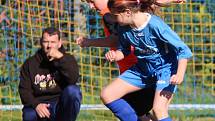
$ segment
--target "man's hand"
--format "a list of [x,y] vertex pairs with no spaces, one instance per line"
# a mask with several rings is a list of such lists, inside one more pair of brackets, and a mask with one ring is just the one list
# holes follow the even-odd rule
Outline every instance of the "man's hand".
[[50,105],[50,104],[49,104],[42,103],[38,104],[36,108],[35,107],[37,114],[38,114],[40,118],[50,118],[50,113],[48,109]]
[[88,39],[83,37],[80,37],[76,39],[76,44],[77,44],[81,47],[88,47],[89,46],[88,42],[89,40]]
[[49,60],[49,61],[53,61],[55,59],[60,59],[63,55],[58,49],[54,48],[49,48],[49,51],[47,52],[47,56]]

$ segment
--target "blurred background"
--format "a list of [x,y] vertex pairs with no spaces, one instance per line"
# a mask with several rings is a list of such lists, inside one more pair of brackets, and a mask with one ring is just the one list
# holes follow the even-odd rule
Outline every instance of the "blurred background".
[[[21,121],[21,111],[22,107],[18,92],[19,74],[20,67],[27,58],[35,53],[39,46],[39,42],[43,29],[50,26],[54,26],[60,29],[62,33],[64,45],[68,53],[74,54],[79,64],[81,77],[80,84],[83,95],[82,107],[77,121],[115,121],[117,120],[110,111],[105,108],[102,104],[99,97],[100,92],[103,86],[107,84],[119,74],[117,67],[115,63],[110,63],[104,59],[104,55],[108,48],[81,48],[75,43],[75,39],[79,36],[85,36],[93,38],[98,37],[104,37],[104,33],[100,15],[94,10],[90,10],[87,4],[78,0],[0,0],[0,121]],[[177,32],[182,39],[191,49],[194,55],[188,64],[186,76],[183,83],[179,87],[170,107],[170,114],[174,121],[215,121],[215,35],[215,0],[187,0],[187,2],[182,4],[174,4],[170,7],[162,9],[161,16],[170,27]]]

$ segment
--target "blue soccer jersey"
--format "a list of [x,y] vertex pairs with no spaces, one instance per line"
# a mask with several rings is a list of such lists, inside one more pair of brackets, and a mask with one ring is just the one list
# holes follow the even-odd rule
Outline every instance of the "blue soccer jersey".
[[188,46],[184,43],[176,33],[161,19],[157,16],[148,14],[148,20],[147,24],[146,24],[141,27],[137,29],[132,28],[129,26],[121,26],[118,28],[119,34],[120,46],[117,48],[122,51],[125,56],[130,53],[129,47],[132,45],[135,49],[135,55],[137,56],[138,60],[137,64],[118,77],[136,86],[142,87],[148,86],[152,84],[149,80],[154,77],[156,78],[157,82],[157,88],[163,89],[169,86],[174,86],[169,84],[170,76],[176,73],[179,59],[188,58],[192,57],[192,53]]

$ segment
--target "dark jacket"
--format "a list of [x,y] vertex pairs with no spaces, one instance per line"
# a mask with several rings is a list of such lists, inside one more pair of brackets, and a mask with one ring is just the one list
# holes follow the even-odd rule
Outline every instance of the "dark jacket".
[[65,53],[65,51],[63,47],[62,46],[59,50],[63,53],[63,57],[57,60],[55,60],[50,62],[45,55],[45,54],[42,49],[38,50],[35,55],[26,60],[24,64],[22,66],[20,73],[20,78],[19,91],[22,103],[26,106],[32,106],[34,109],[39,103],[47,101],[55,101],[59,99],[60,94],[64,88],[68,85],[72,84],[76,84],[79,78],[79,74],[78,65],[74,57],[74,56]]

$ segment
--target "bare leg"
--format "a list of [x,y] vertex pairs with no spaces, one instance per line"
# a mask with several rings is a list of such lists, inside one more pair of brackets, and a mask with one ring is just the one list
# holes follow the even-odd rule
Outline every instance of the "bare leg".
[[139,88],[130,84],[123,80],[119,78],[118,78],[113,81],[107,86],[102,90],[101,94],[101,98],[104,104],[107,104],[111,102],[120,98],[126,94],[128,94],[128,93],[136,91],[142,89],[140,88]]
[[137,121],[138,119],[138,117],[132,107],[123,99],[121,99],[121,97],[128,93],[136,91],[141,89],[126,82],[118,78],[117,78],[102,90],[101,94],[101,98],[103,102],[114,114],[117,117],[122,121]]
[[166,91],[158,90],[155,92],[155,97],[153,106],[153,110],[158,120],[165,118],[169,117],[168,116],[168,107],[170,103],[171,99],[172,101],[173,93],[171,92]]

